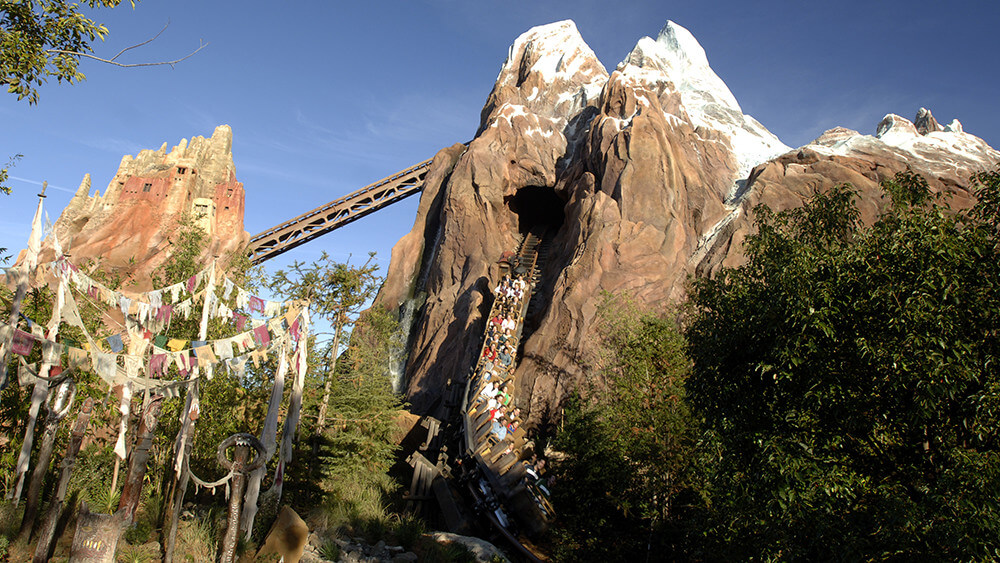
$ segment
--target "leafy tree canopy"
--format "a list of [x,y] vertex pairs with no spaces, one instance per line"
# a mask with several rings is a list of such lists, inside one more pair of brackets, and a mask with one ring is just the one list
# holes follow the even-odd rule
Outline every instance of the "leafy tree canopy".
[[555,533],[557,558],[569,561],[596,561],[623,560],[633,557],[648,559],[683,558],[682,531],[691,505],[702,505],[708,451],[685,396],[684,386],[691,365],[684,353],[684,343],[675,318],[641,310],[627,298],[608,297],[601,310],[603,351],[588,368],[601,383],[591,387],[586,400],[576,395],[569,401],[554,445],[567,456],[554,467],[557,482],[553,485],[554,505],[559,516]]
[[1000,548],[1000,428],[1000,379],[996,365],[1000,348],[1000,263],[998,229],[1000,170],[972,177],[979,204],[967,211],[951,210],[946,197],[932,196],[923,178],[904,172],[883,185],[892,202],[871,227],[861,225],[853,188],[844,185],[817,196],[802,208],[779,213],[757,209],[757,232],[746,240],[747,264],[694,284],[694,317],[686,333],[694,368],[688,387],[697,407],[720,437],[723,451],[715,510],[719,518],[713,535],[727,558],[871,559],[880,558],[992,559]]
[[[86,16],[81,10],[81,4],[56,0],[0,0],[0,83],[6,84],[8,93],[15,94],[19,100],[27,98],[30,105],[38,102],[38,87],[52,77],[61,82],[75,83],[86,78],[77,68],[81,57],[92,52],[92,41],[104,39],[108,32],[107,28]],[[122,0],[85,0],[82,5],[90,8],[118,6]],[[136,0],[130,0],[133,8]]]

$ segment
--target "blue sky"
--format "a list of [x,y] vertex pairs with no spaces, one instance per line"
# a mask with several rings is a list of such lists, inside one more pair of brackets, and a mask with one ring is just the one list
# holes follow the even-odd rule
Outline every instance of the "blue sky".
[[[246,187],[246,228],[251,235],[429,157],[444,146],[470,139],[478,127],[480,112],[512,41],[532,26],[571,18],[608,70],[613,69],[643,35],[655,36],[668,18],[689,29],[702,44],[713,67],[748,112],[790,146],[799,146],[838,124],[870,134],[884,114],[894,112],[911,119],[921,105],[930,108],[941,123],[958,117],[967,131],[1000,148],[1000,114],[997,107],[1000,4],[980,1],[694,2],[432,0],[399,2],[143,0],[136,6],[94,12],[110,29],[109,38],[94,50],[105,57],[152,36],[169,22],[169,27],[156,42],[123,57],[124,63],[173,59],[195,49],[203,39],[210,46],[175,67],[122,69],[84,61],[85,83],[44,85],[38,106],[29,106],[12,96],[0,97],[0,160],[17,153],[25,155],[11,171],[13,196],[0,196],[0,247],[23,248],[41,180],[50,182],[46,207],[53,222],[88,171],[102,194],[123,155],[212,132],[219,123],[231,125],[237,177]],[[309,262],[325,250],[339,260],[376,250],[385,269],[392,244],[411,228],[417,201],[415,197],[294,250],[271,263],[274,268],[294,259]]]

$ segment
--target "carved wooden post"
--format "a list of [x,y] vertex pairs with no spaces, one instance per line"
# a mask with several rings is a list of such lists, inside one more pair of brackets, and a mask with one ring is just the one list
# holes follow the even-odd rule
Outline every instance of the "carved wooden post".
[[[227,520],[227,527],[221,544],[219,559],[220,563],[233,563],[235,556],[235,549],[239,533],[243,496],[248,472],[255,470],[265,462],[264,446],[255,436],[245,433],[239,433],[231,436],[221,443],[217,452],[217,458],[220,464],[227,468],[233,473]],[[226,452],[230,447],[234,448],[233,461],[227,459]],[[254,457],[249,458],[250,448],[256,450]]]
[[116,547],[125,525],[124,510],[120,509],[115,514],[111,515],[90,512],[85,502],[81,506],[77,520],[77,525],[71,549],[69,563],[114,563]]
[[199,415],[197,396],[198,392],[198,383],[196,380],[188,391],[184,413],[184,421],[180,430],[177,442],[176,462],[181,464],[181,469],[177,478],[172,481],[172,490],[167,493],[168,504],[165,510],[164,545],[164,563],[172,563],[179,518],[187,488],[190,475],[184,464],[189,457],[193,444],[194,424]]
[[68,413],[75,397],[75,385],[71,379],[63,378],[56,386],[56,392],[50,394],[46,406],[48,410],[36,466],[32,474],[27,496],[25,510],[17,539],[27,544],[36,519],[40,499],[41,485],[51,459],[58,424]]
[[40,530],[32,563],[45,563],[50,559],[55,530],[66,494],[76,456],[80,448],[92,413],[93,403],[93,398],[88,398],[83,405],[77,417],[62,465],[62,471],[55,495],[51,500]]
[[122,491],[119,508],[125,510],[124,516],[127,522],[132,522],[141,497],[141,491],[145,475],[146,475],[149,452],[157,425],[163,401],[163,395],[152,395],[141,416],[137,434],[137,442],[132,451],[127,477]]

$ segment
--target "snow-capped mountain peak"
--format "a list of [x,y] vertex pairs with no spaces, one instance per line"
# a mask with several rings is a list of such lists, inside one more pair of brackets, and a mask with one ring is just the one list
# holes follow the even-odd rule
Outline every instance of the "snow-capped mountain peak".
[[666,80],[673,84],[673,90],[680,94],[683,106],[694,126],[716,131],[729,139],[739,167],[736,179],[745,178],[753,167],[789,150],[780,140],[752,117],[743,113],[735,97],[723,81],[711,68],[703,48],[688,30],[669,20],[654,40],[647,36],[639,40],[635,47],[617,67],[619,72],[637,81],[651,83]]

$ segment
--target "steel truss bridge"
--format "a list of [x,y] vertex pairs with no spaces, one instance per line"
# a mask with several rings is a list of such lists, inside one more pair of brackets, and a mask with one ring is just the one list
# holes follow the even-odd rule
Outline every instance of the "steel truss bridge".
[[432,159],[428,159],[283,223],[253,236],[250,240],[247,252],[252,264],[257,264],[277,256],[307,242],[422,191]]

